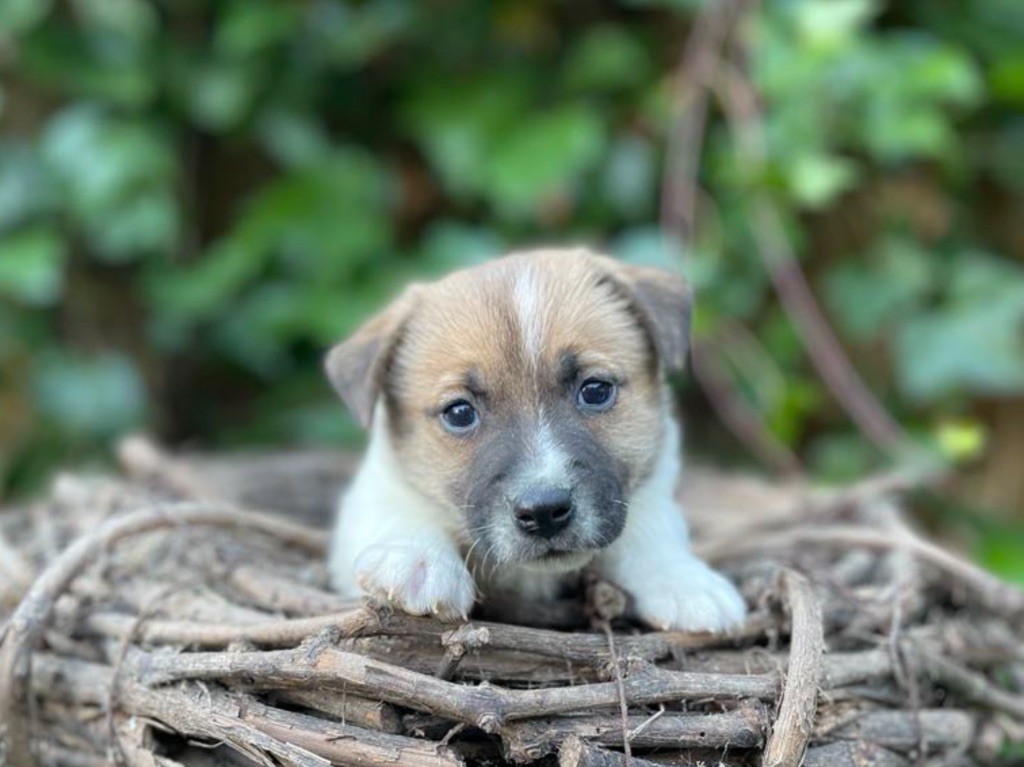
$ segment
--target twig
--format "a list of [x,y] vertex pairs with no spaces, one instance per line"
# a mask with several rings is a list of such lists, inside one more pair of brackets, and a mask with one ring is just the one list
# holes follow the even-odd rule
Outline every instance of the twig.
[[669,131],[666,153],[666,167],[662,181],[660,221],[663,231],[682,242],[692,240],[696,222],[696,203],[697,175],[707,112],[707,92],[718,69],[721,50],[738,14],[733,0],[720,0],[705,4],[697,15],[684,49],[676,75],[677,93],[673,103],[674,112],[673,123]]
[[860,526],[833,525],[822,527],[794,527],[789,530],[731,541],[695,547],[701,555],[713,560],[743,557],[759,551],[767,551],[812,543],[831,546],[862,546],[878,550],[886,550],[896,547],[904,547],[918,559],[938,568],[973,590],[984,602],[987,607],[1005,615],[1024,613],[1024,591],[1000,580],[974,565],[913,534],[903,537]]
[[802,473],[802,464],[795,454],[771,433],[758,413],[745,401],[734,393],[720,362],[716,358],[716,353],[710,344],[698,339],[693,346],[691,358],[694,372],[717,414],[748,450],[766,465],[784,474],[796,475]]
[[31,653],[44,629],[55,601],[70,581],[102,551],[115,542],[159,529],[186,525],[234,527],[256,530],[275,536],[283,541],[320,551],[323,543],[307,529],[292,525],[279,519],[230,507],[220,507],[208,504],[182,503],[150,508],[108,520],[90,533],[79,538],[51,562],[36,580],[10,618],[0,651],[0,747],[6,746],[8,762],[19,767],[33,763],[30,745],[28,711],[28,680],[31,668]]
[[[755,748],[763,745],[768,727],[768,716],[763,706],[746,706],[719,714],[665,714],[634,739],[633,745],[639,748]],[[624,748],[623,725],[613,716],[574,716],[551,719],[532,719],[507,725],[502,732],[507,757],[517,762],[533,761],[555,752],[566,739],[576,736],[598,745]],[[627,729],[639,727],[648,717],[629,716]]]
[[848,741],[813,747],[808,750],[802,767],[909,767],[909,762],[901,756],[877,745],[863,741]]
[[[120,706],[125,713],[151,717],[186,735],[226,742],[231,745],[251,744],[289,762],[307,767],[326,767],[331,762],[362,767],[386,763],[406,767],[455,767],[462,762],[448,749],[402,736],[385,734],[272,708],[247,695],[232,694],[216,689],[201,689],[194,685],[152,690],[138,683],[125,680],[119,698]],[[108,667],[74,661],[61,661],[49,655],[39,655],[32,681],[36,691],[50,690],[76,701],[102,702],[111,681]]]
[[[344,687],[400,705],[474,725],[488,732],[497,732],[506,721],[616,705],[621,697],[616,683],[596,683],[571,687],[520,690],[489,686],[462,686],[352,653],[327,647],[314,656],[301,649],[238,654],[200,653],[173,656],[138,653],[135,661],[144,681],[152,686],[187,679],[231,681],[243,680],[262,689],[313,683],[327,687]],[[683,698],[717,699],[740,698],[772,700],[780,689],[776,678],[767,676],[686,673],[644,666],[633,671],[624,681],[624,693],[630,705],[653,704]]]
[[974,716],[966,712],[948,709],[926,709],[916,713],[900,711],[877,711],[858,715],[853,721],[819,734],[827,737],[871,742],[876,745],[900,751],[910,751],[916,749],[922,740],[930,751],[951,747],[962,747],[972,742],[976,724]]
[[578,736],[572,735],[565,740],[559,749],[559,767],[660,767],[657,763],[634,757],[628,757],[624,754],[606,750],[590,744]]
[[823,622],[820,605],[810,583],[804,576],[790,570],[782,573],[780,581],[792,620],[792,631],[790,657],[779,710],[765,749],[762,764],[766,767],[799,767],[813,731],[815,713],[822,670],[821,658],[824,650]]

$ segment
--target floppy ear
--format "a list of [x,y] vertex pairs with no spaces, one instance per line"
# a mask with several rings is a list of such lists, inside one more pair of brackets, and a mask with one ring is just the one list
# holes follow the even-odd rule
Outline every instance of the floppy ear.
[[331,383],[353,415],[365,429],[370,426],[375,405],[384,384],[389,361],[400,337],[402,328],[410,313],[414,302],[412,289],[409,289],[382,311],[364,323],[346,340],[332,348],[325,359],[325,371]]
[[652,340],[663,365],[670,372],[680,372],[685,365],[689,344],[693,294],[687,282],[677,274],[656,268],[632,265],[608,259],[614,278],[628,291],[633,305]]

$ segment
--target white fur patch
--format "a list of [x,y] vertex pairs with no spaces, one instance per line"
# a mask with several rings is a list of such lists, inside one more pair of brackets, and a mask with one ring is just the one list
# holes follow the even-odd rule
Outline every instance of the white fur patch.
[[745,603],[733,584],[691,553],[687,525],[681,509],[675,499],[675,484],[681,468],[678,427],[672,419],[666,419],[665,445],[654,473],[637,491],[630,500],[626,526],[622,534],[597,560],[597,569],[610,580],[632,593],[639,618],[658,628],[693,631],[726,631],[741,624],[746,614]]
[[408,486],[403,479],[389,447],[382,411],[379,406],[373,422],[370,445],[362,465],[351,486],[341,499],[329,555],[328,568],[333,588],[344,595],[355,596],[367,593],[392,603],[409,614],[436,614],[445,618],[465,617],[473,607],[475,593],[474,584],[449,529],[445,512]]
[[540,273],[532,264],[524,263],[515,276],[513,294],[514,303],[526,354],[529,359],[536,359],[542,351],[544,319],[542,315],[543,305],[543,287]]

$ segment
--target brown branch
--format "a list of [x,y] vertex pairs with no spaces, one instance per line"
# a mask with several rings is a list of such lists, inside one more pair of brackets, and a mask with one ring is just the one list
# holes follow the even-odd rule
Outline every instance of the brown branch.
[[[289,763],[309,767],[326,767],[331,763],[367,767],[386,763],[406,767],[456,767],[462,761],[447,748],[401,736],[377,732],[270,707],[249,696],[196,685],[171,687],[154,690],[133,681],[121,681],[118,699],[120,710],[127,714],[152,718],[187,736],[225,742],[245,753],[257,748]],[[39,693],[56,694],[70,700],[100,704],[108,693],[113,675],[108,667],[74,661],[63,661],[49,655],[39,655],[32,678],[32,687]]]
[[281,690],[273,694],[276,699],[322,713],[345,724],[350,724],[392,734],[401,734],[403,730],[401,715],[394,706],[380,701],[351,694],[344,690],[340,692],[315,689],[311,690],[296,690]]
[[795,527],[788,530],[751,537],[696,546],[698,553],[711,560],[735,559],[756,553],[809,544],[825,546],[862,546],[877,550],[886,550],[898,547],[906,547],[907,551],[923,562],[938,568],[975,592],[983,601],[985,606],[1002,614],[1016,615],[1024,612],[1024,591],[999,579],[967,561],[916,535],[896,535],[861,526],[832,525],[824,527]]
[[559,767],[658,767],[657,763],[632,756],[628,757],[623,753],[609,751],[590,744],[576,735],[571,735],[563,742],[559,750]]
[[318,551],[322,551],[322,540],[310,531],[279,519],[252,512],[206,504],[182,503],[149,508],[107,520],[90,533],[79,538],[53,560],[39,576],[9,619],[0,652],[0,747],[6,746],[9,762],[17,767],[34,763],[30,748],[28,713],[28,680],[31,668],[31,654],[46,626],[55,601],[75,576],[109,546],[124,539],[162,529],[187,525],[233,527],[260,531],[275,536],[282,541]]
[[783,572],[780,579],[785,601],[792,617],[792,630],[790,658],[778,713],[765,749],[762,764],[766,767],[799,767],[812,734],[822,670],[821,660],[824,649],[824,635],[821,608],[812,586],[804,576],[790,570]]
[[[720,714],[667,714],[655,720],[632,739],[632,745],[638,748],[756,748],[764,745],[769,718],[763,706],[746,706]],[[564,741],[575,736],[595,744],[620,748],[624,746],[623,728],[618,717],[608,715],[533,719],[507,725],[502,731],[506,756],[516,762],[534,761],[555,752]],[[629,716],[629,729],[635,730],[650,718],[645,716]]]
[[[610,661],[606,639],[597,634],[569,633],[487,622],[471,622],[454,627],[438,620],[394,613],[385,607],[365,606],[348,612],[307,618],[271,619],[257,624],[205,623],[183,620],[151,620],[139,627],[137,636],[146,642],[213,648],[226,647],[233,642],[246,642],[265,647],[293,646],[324,629],[337,629],[343,638],[387,636],[421,637],[437,641],[444,648],[468,644],[473,649],[509,650],[601,667]],[[760,634],[764,627],[756,621],[733,635],[716,635],[703,632],[659,632],[616,638],[621,655],[627,659],[653,661],[666,658],[678,650],[714,647],[733,642],[737,637]],[[135,618],[115,613],[96,612],[84,616],[80,629],[105,636],[120,637],[133,627]]]
[[660,222],[665,233],[681,242],[692,241],[696,223],[697,178],[707,112],[708,90],[718,70],[721,50],[738,14],[731,0],[706,3],[697,15],[687,40],[677,72],[677,93],[673,105],[676,114],[668,135],[666,169],[662,179]]
[[[244,682],[249,686],[266,689],[314,684],[336,688],[342,687],[398,705],[430,713],[496,733],[505,722],[618,704],[620,692],[614,681],[567,687],[520,690],[491,686],[464,686],[327,646],[314,654],[304,649],[233,654],[217,653],[196,653],[172,656],[137,653],[134,664],[146,684],[157,685],[183,680],[217,680],[225,682]],[[749,698],[771,700],[778,694],[778,680],[770,676],[699,674],[669,671],[646,665],[636,668],[623,683],[626,700],[630,705],[651,704],[684,698],[717,699]]]
[[900,755],[872,743],[861,741],[847,741],[809,748],[802,767],[910,767],[910,763]]
[[930,709],[917,712],[897,711],[874,711],[857,716],[854,720],[817,735],[821,737],[866,741],[882,747],[904,752],[913,751],[923,744],[927,752],[948,748],[964,747],[972,742],[976,725],[975,717],[967,712],[948,709]]
[[797,456],[782,442],[775,437],[767,427],[762,417],[744,400],[734,393],[723,368],[710,344],[698,339],[693,346],[691,358],[694,373],[719,417],[747,449],[764,464],[784,474],[801,474],[802,464]]

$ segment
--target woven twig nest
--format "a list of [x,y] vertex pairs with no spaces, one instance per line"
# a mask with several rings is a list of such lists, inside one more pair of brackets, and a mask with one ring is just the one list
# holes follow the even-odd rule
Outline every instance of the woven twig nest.
[[745,628],[729,637],[645,631],[620,619],[625,598],[607,583],[585,581],[579,597],[551,605],[490,604],[497,618],[453,625],[391,613],[379,606],[348,604],[326,590],[322,559],[333,499],[352,462],[329,454],[187,459],[162,456],[146,443],[132,442],[122,452],[127,478],[60,477],[48,499],[0,515],[0,615],[4,620],[0,662],[0,764],[86,766],[103,764],[424,765],[560,763],[564,765],[672,764],[805,765],[1015,764],[1011,746],[1024,730],[1022,594],[915,536],[901,520],[895,497],[909,485],[905,477],[885,476],[839,490],[819,491],[699,470],[690,471],[686,501],[700,552],[735,577],[754,610]]

